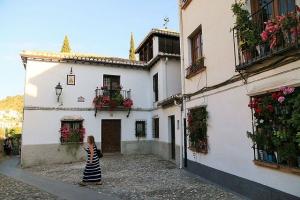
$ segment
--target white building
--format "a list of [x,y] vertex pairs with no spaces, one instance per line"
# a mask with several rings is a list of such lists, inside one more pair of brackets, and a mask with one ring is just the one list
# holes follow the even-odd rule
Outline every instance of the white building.
[[[185,71],[183,78],[183,93],[185,97],[184,106],[186,119],[189,112],[192,116],[198,112],[203,113],[197,116],[203,119],[204,110],[208,112],[206,137],[201,139],[194,146],[188,142],[183,146],[187,155],[185,165],[188,170],[203,177],[240,193],[252,199],[299,199],[300,193],[299,161],[300,156],[298,151],[298,167],[295,158],[291,164],[278,157],[279,149],[273,148],[268,153],[266,149],[252,150],[253,142],[246,136],[246,131],[252,131],[260,133],[261,130],[266,130],[257,125],[248,106],[250,97],[254,97],[272,92],[283,86],[300,87],[300,68],[298,40],[289,32],[289,41],[285,38],[280,40],[274,47],[269,46],[272,35],[266,42],[251,49],[241,42],[250,42],[245,34],[237,40],[238,32],[243,30],[239,26],[232,30],[235,26],[235,17],[230,9],[235,0],[222,1],[200,0],[185,0],[180,2],[180,9],[182,56],[182,67]],[[284,15],[288,12],[295,12],[295,1],[275,0],[268,1],[250,0],[243,7],[253,14],[252,18],[255,26],[262,32],[264,28],[264,22],[279,15]],[[292,143],[293,148],[297,148],[296,143]],[[260,119],[261,124],[268,123]],[[273,161],[268,160],[269,153]],[[289,31],[296,31],[290,26]],[[274,112],[271,105],[270,112]],[[258,109],[254,113],[262,111]],[[281,29],[278,34],[282,34]]]
[[[153,153],[179,163],[179,147],[180,143],[175,137],[180,135],[180,107],[173,102],[178,99],[176,95],[181,93],[180,74],[179,33],[167,30],[153,29],[142,42],[135,52],[139,54],[140,61],[133,61],[120,58],[71,53],[48,53],[23,51],[21,55],[26,72],[24,117],[22,143],[22,166],[28,166],[44,163],[60,163],[69,162],[85,158],[85,152],[77,145],[70,146],[70,142],[86,142],[86,135],[93,135],[98,145],[104,153],[113,153],[132,154],[137,153],[146,154]],[[86,133],[84,138],[73,138],[73,131],[83,131],[83,127]],[[127,99],[131,99],[133,103],[131,109],[124,107],[123,102]],[[62,87],[61,95],[57,95],[55,87]],[[98,99],[98,110],[93,103],[96,95]]]

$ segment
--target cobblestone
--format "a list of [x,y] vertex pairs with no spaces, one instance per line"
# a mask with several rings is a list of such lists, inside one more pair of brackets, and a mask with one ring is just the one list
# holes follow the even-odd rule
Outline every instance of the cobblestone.
[[25,184],[21,182],[8,177],[0,174],[0,199],[3,200],[31,200],[53,200],[57,199],[55,196],[45,192],[41,191],[38,189],[29,185]]
[[[101,161],[103,184],[102,186],[88,186],[100,193],[116,194],[121,199],[153,199],[157,200],[164,199],[172,199],[176,200],[191,199],[218,199],[222,200],[233,199],[242,199],[242,198],[217,186],[197,178],[182,170],[177,169],[175,165],[171,162],[162,160],[154,156],[150,155],[140,156],[142,155],[136,155],[132,156],[112,156],[104,157]],[[66,164],[60,165],[42,166],[26,169],[33,173],[55,179],[74,184],[77,184],[81,179],[85,163],[81,162],[79,163]]]

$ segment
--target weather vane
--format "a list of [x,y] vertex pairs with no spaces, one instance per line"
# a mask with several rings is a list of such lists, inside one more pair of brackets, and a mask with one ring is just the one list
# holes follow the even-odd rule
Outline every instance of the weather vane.
[[166,17],[164,19],[164,24],[163,25],[165,29],[167,29],[167,25],[169,21],[169,19],[170,18]]

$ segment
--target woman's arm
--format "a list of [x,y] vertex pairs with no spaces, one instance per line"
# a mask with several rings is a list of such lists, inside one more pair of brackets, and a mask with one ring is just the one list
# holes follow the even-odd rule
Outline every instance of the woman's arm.
[[94,146],[93,145],[89,145],[90,152],[91,154],[90,153],[90,158],[89,162],[91,165],[94,155]]

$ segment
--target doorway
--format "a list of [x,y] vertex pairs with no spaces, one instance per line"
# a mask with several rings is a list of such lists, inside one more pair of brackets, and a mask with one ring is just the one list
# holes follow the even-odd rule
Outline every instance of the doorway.
[[102,140],[101,141],[101,145],[103,153],[116,153],[121,151],[121,120],[102,120],[101,136]]
[[173,115],[171,116],[169,116],[170,129],[171,143],[171,159],[175,160],[176,149],[175,138],[175,116]]

